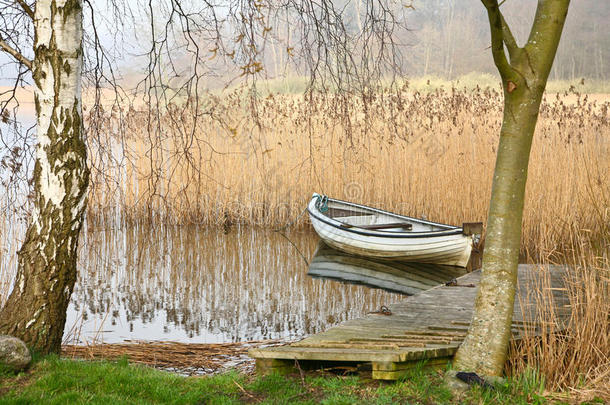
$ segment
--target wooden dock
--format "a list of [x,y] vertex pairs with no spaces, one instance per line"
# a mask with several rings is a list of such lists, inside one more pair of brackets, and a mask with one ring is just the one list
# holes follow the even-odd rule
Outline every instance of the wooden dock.
[[[402,302],[388,306],[392,315],[374,314],[345,322],[324,332],[310,336],[298,342],[286,346],[251,349],[248,354],[256,359],[257,371],[263,373],[274,371],[287,372],[298,366],[302,369],[351,365],[363,370],[370,370],[373,379],[394,380],[400,378],[408,369],[422,360],[429,366],[444,366],[452,358],[467,332],[473,312],[473,305],[480,276],[480,270],[459,277],[455,286],[441,285],[407,298]],[[520,339],[526,334],[541,334],[544,328],[536,322],[536,296],[542,291],[552,295],[559,319],[565,320],[569,315],[564,287],[565,268],[560,266],[543,268],[539,265],[519,265],[518,290],[512,327],[513,339]]]

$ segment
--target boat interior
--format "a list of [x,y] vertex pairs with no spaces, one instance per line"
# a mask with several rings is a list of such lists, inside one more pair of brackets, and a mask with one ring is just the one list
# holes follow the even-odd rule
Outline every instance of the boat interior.
[[364,208],[354,207],[341,203],[333,201],[328,201],[328,210],[324,214],[329,217],[342,223],[345,228],[351,228],[355,227],[370,230],[375,230],[393,232],[418,232],[437,231],[451,228],[424,223],[414,218],[405,217],[400,215],[385,214]]

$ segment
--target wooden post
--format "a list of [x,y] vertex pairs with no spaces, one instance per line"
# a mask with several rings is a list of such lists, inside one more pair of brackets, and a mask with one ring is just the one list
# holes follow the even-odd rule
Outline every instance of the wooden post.
[[464,236],[465,235],[470,235],[481,234],[483,227],[483,223],[481,222],[464,222],[462,226]]

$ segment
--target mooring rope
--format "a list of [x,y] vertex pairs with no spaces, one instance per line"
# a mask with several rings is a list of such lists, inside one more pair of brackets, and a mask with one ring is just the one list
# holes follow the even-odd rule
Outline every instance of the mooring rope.
[[[305,262],[307,266],[309,266],[309,262],[305,256],[292,240],[282,232],[289,227],[298,222],[301,217],[307,210],[307,206],[303,210],[294,220],[283,226],[274,230],[276,232],[283,236],[287,240],[288,240]],[[329,198],[325,195],[318,195],[316,199],[315,206],[320,212],[324,213],[329,210],[328,203]]]
[[286,235],[285,235],[283,231],[297,222],[301,217],[307,210],[307,206],[305,209],[303,209],[301,213],[292,221],[279,228],[273,230],[273,232],[277,232],[278,233],[283,237],[294,247],[297,252],[301,257],[303,259],[307,266],[309,266],[309,262],[305,256],[292,240]]

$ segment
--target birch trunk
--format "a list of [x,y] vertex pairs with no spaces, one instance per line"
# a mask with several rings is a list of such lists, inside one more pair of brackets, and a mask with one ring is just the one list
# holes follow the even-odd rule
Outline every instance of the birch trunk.
[[66,311],[76,278],[77,245],[86,205],[89,172],[86,161],[86,148],[84,143],[81,104],[82,36],[82,0],[37,0],[35,11],[35,31],[33,73],[37,119],[37,138],[36,161],[33,174],[35,192],[34,209],[24,243],[18,254],[18,270],[13,290],[0,314],[0,333],[13,335],[23,340],[29,346],[40,353],[59,352],[66,318]]
[[[501,376],[506,359],[510,337],[517,278],[517,272],[525,191],[530,150],[541,101],[559,42],[569,5],[569,0],[539,0],[533,24],[527,44],[523,48],[518,47],[500,11],[497,1],[482,0],[488,12],[492,38],[492,50],[495,63],[501,75],[504,89],[504,113],[496,164],[494,172],[481,279],[475,302],[475,310],[469,331],[455,358],[453,370],[470,371],[487,376]],[[511,59],[506,58],[505,47]]]

